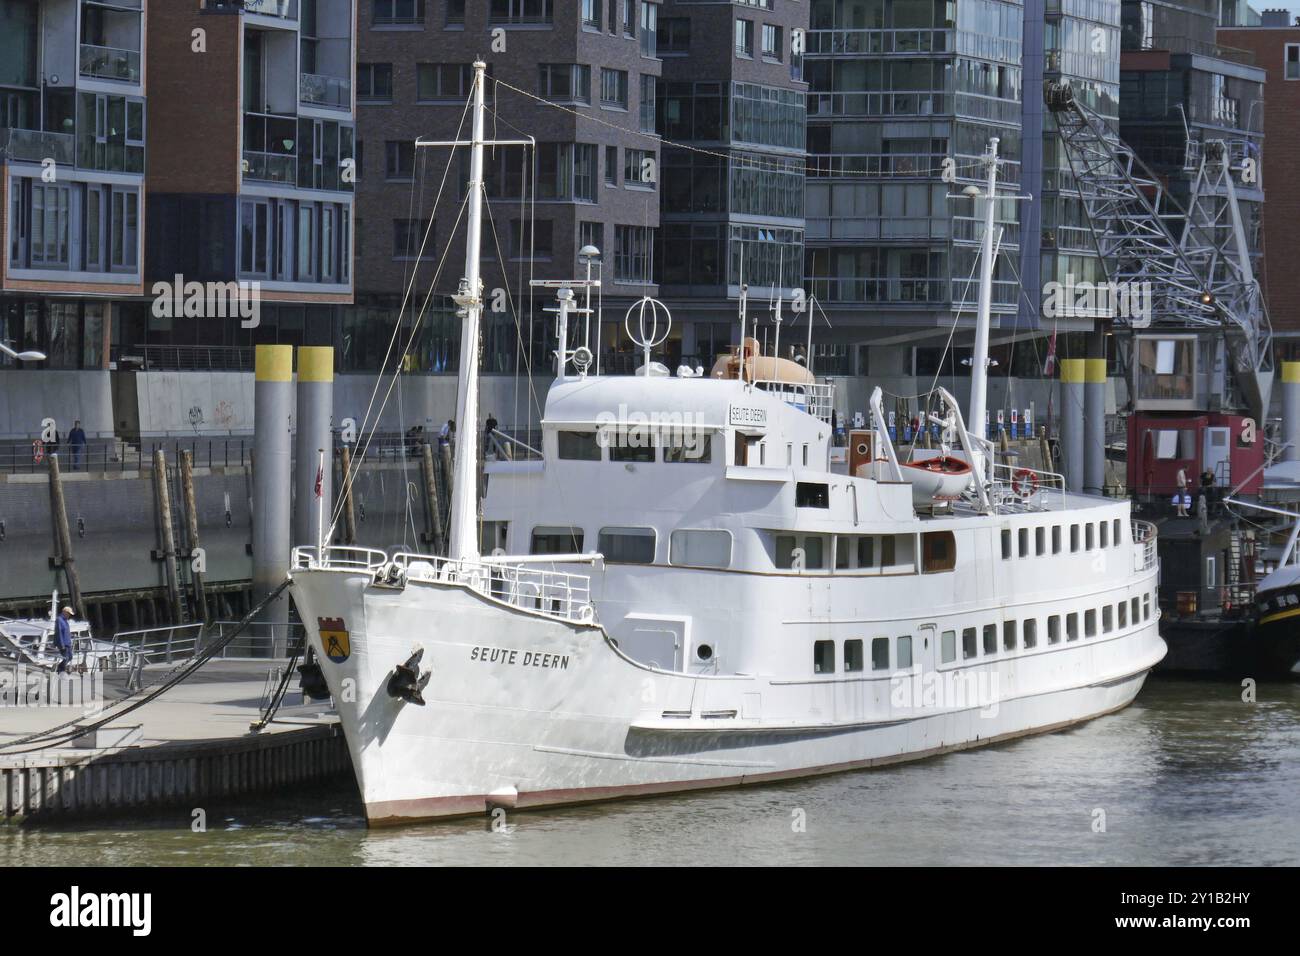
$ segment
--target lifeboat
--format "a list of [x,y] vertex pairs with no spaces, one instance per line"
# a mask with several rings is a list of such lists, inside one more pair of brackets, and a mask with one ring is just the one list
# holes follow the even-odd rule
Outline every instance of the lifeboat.
[[914,504],[929,504],[936,500],[947,500],[959,498],[971,482],[972,470],[968,462],[950,455],[940,455],[922,460],[901,463],[904,479],[912,484]]

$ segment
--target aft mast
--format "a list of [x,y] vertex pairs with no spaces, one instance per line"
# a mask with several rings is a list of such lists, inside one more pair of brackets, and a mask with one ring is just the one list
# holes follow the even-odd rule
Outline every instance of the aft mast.
[[[985,157],[988,167],[987,189],[985,195],[984,228],[982,242],[980,280],[975,343],[972,357],[971,374],[970,411],[969,420],[976,436],[972,465],[982,474],[984,466],[982,442],[986,437],[987,378],[991,316],[992,283],[995,249],[994,238],[999,139],[995,137],[989,140],[989,150]],[[977,196],[977,186],[970,189]]]

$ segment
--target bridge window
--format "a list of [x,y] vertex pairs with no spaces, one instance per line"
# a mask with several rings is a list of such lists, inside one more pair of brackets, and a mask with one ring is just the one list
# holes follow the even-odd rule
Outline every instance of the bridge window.
[[886,637],[879,637],[872,640],[871,650],[873,671],[889,670],[889,639]]
[[822,537],[810,535],[776,535],[775,540],[775,567],[783,569],[793,569],[795,565],[795,547],[802,549],[802,569],[807,570],[820,570],[825,568],[824,557],[824,541]]
[[711,453],[711,437],[708,433],[697,431],[675,431],[663,434],[663,460],[667,463],[710,463],[712,458]]
[[574,460],[601,461],[601,452],[599,443],[595,432],[585,432],[562,430],[557,433],[558,445],[558,457],[563,460]]
[[956,560],[955,537],[949,530],[940,532],[927,532],[922,535],[923,551],[923,573],[931,573],[953,570]]
[[656,460],[654,436],[648,429],[637,428],[609,430],[604,434],[609,447],[610,461],[619,462],[652,463]]
[[844,671],[849,672],[861,672],[864,668],[863,643],[861,639],[845,640],[844,649]]
[[532,530],[531,553],[535,555],[546,554],[573,554],[582,552],[584,537],[582,528],[539,526]]
[[834,641],[823,640],[814,642],[814,673],[834,673],[835,645]]
[[654,562],[656,549],[656,531],[651,528],[619,527],[608,527],[599,530],[599,551],[609,563],[649,564]]
[[796,507],[806,507],[829,508],[829,494],[828,485],[823,483],[803,482],[796,482]]
[[675,565],[723,568],[728,567],[730,563],[732,540],[730,532],[723,530],[677,530],[672,533],[670,540],[670,562]]

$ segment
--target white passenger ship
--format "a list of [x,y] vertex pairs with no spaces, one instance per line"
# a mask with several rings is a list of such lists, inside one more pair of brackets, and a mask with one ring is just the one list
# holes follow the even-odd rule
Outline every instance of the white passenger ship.
[[[1129,501],[1065,494],[1059,478],[995,465],[989,443],[968,436],[951,396],[943,395],[952,456],[975,466],[959,497],[919,495],[888,443],[876,393],[872,428],[853,433],[846,468],[831,467],[830,386],[745,347],[711,376],[656,374],[650,354],[637,377],[589,375],[590,352],[564,349],[546,402],[539,458],[490,462],[481,526],[477,527],[475,428],[465,426],[456,453],[450,558],[332,547],[296,550],[291,588],[339,711],[371,824],[771,781],[888,764],[1064,727],[1125,707],[1166,650],[1157,629],[1155,530],[1131,519]],[[475,354],[481,303],[476,256],[477,188],[472,188],[462,354]],[[476,422],[475,369],[462,367],[458,421]],[[482,71],[476,84],[471,181],[481,182]],[[983,282],[977,357],[987,353],[987,283]],[[973,397],[983,404],[983,363],[973,373]],[[560,292],[563,331],[572,294]]]

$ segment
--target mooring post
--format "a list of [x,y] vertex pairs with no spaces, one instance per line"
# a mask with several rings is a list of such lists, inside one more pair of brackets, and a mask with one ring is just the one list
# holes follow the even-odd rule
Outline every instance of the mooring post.
[[[253,601],[259,602],[283,582],[289,569],[291,557],[291,470],[293,402],[293,347],[289,345],[264,345],[255,345],[253,517]],[[288,623],[288,597],[282,593],[261,611],[258,621],[272,625]]]
[[203,572],[201,563],[197,569],[195,565],[196,552],[200,552],[201,546],[193,474],[193,457],[191,452],[181,451],[181,474],[191,566],[191,578],[193,583],[195,608],[201,621],[206,624],[209,620]]
[[1061,402],[1060,435],[1061,464],[1067,490],[1074,492],[1083,492],[1085,464],[1084,410],[1085,402],[1084,392],[1086,360],[1071,358],[1060,361]]
[[454,481],[453,476],[453,453],[451,441],[440,446],[440,456],[444,481],[445,501],[450,502],[452,497]]
[[58,565],[62,567],[71,606],[76,614],[82,613],[80,588],[72,548],[62,481],[57,454],[48,455],[49,484],[51,499],[51,507],[58,554]]
[[153,467],[153,477],[155,493],[155,506],[158,517],[161,545],[155,555],[163,560],[173,624],[182,624],[184,619],[176,550],[165,455],[163,448],[159,447],[154,450]]
[[1105,475],[1105,403],[1106,381],[1106,334],[1104,330],[1098,330],[1089,337],[1088,354],[1084,367],[1083,456],[1083,489],[1085,493],[1100,495],[1104,493]]
[[[322,502],[326,512],[331,513],[333,498],[333,469],[326,470],[321,467],[319,449],[330,447],[332,442],[330,429],[333,412],[334,349],[328,346],[299,346],[298,351],[295,455],[294,468],[293,545],[317,544],[319,509]],[[315,492],[317,471],[321,470],[321,492],[319,500]]]

